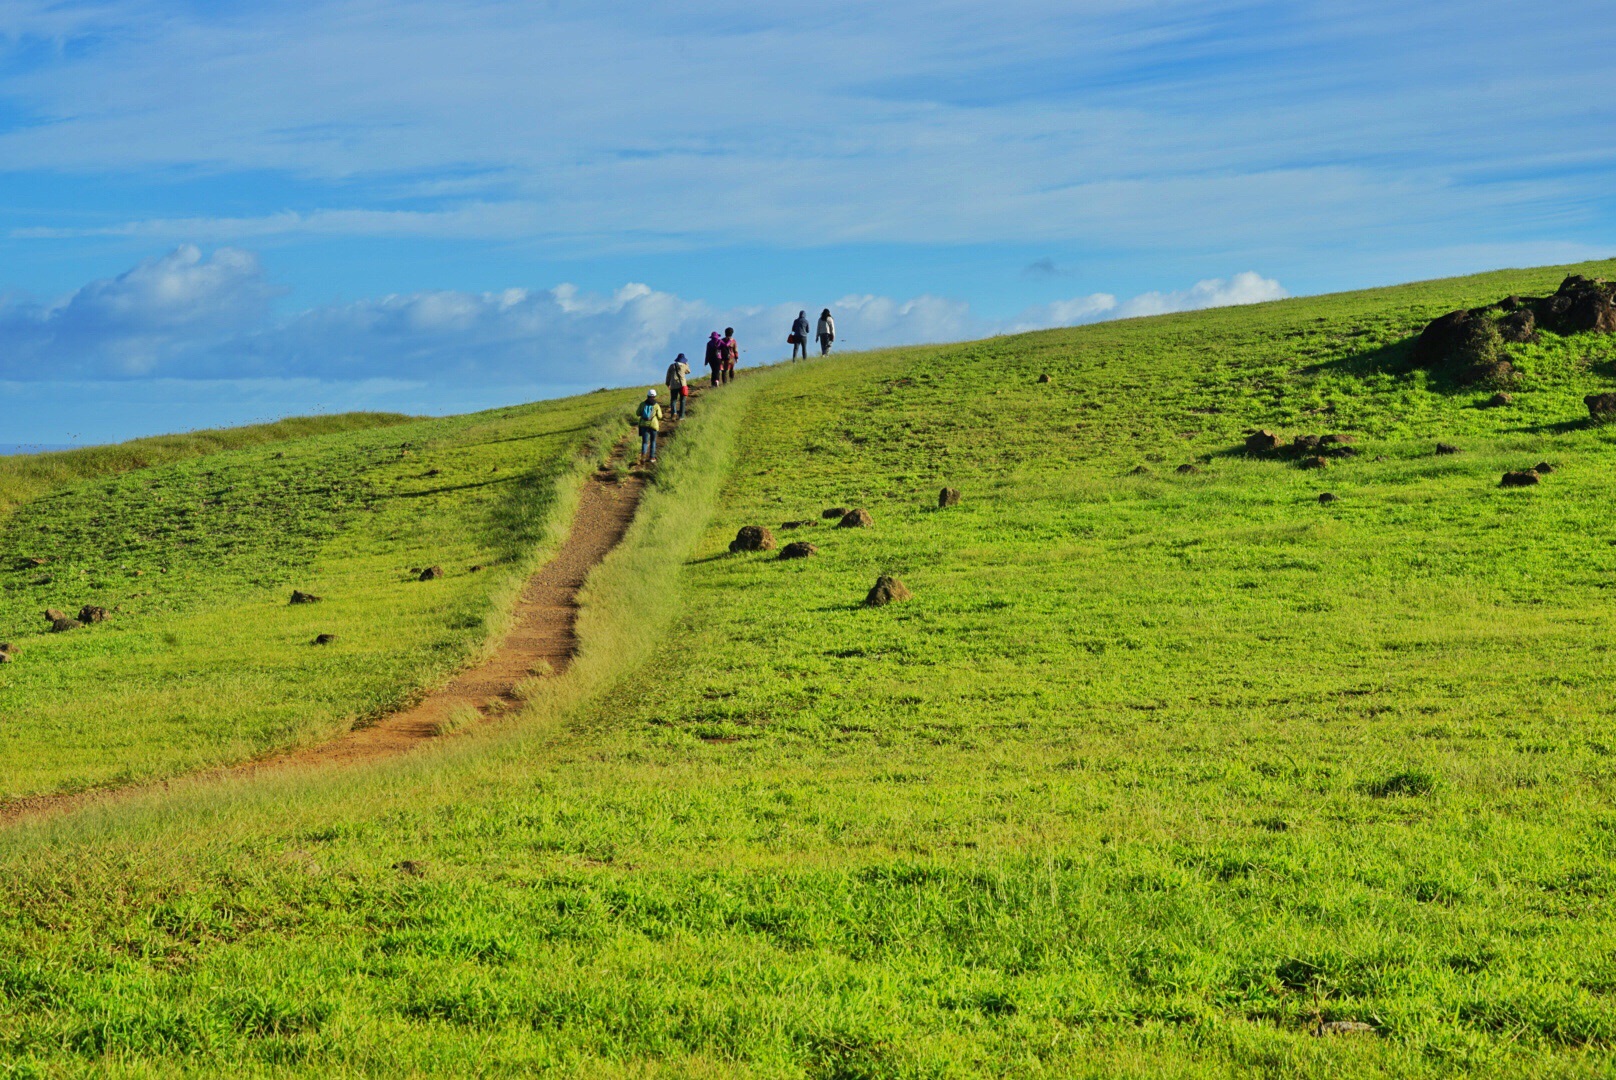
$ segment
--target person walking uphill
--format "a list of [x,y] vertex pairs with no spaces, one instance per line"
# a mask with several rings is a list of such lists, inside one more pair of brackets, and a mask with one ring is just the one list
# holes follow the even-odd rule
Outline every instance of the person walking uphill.
[[738,361],[739,349],[738,343],[734,337],[734,329],[730,327],[725,329],[721,344],[723,348],[724,364],[723,370],[725,383],[733,382]]
[[819,318],[816,335],[821,348],[821,356],[827,355],[835,338],[835,324],[829,308],[825,308]]
[[653,388],[648,391],[646,399],[636,408],[635,417],[641,439],[640,464],[655,463],[657,459],[657,440],[662,414],[661,406],[657,403],[657,391]]
[[711,386],[716,388],[722,381],[725,351],[719,333],[714,331],[706,345],[704,363],[712,372]]
[[670,394],[669,413],[672,418],[681,419],[685,416],[687,401],[689,394],[689,378],[691,370],[684,354],[680,353],[670,365],[665,375],[665,384]]
[[808,355],[807,350],[807,345],[811,328],[804,311],[800,311],[798,316],[794,321],[787,341],[793,346],[792,361],[798,360],[798,350],[801,349],[801,358],[806,359]]

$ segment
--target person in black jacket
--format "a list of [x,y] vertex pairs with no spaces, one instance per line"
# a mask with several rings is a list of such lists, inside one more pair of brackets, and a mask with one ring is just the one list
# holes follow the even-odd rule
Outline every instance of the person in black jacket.
[[801,358],[805,359],[809,356],[807,350],[811,326],[804,311],[799,311],[798,317],[794,320],[788,340],[793,345],[792,360],[798,359],[798,350],[801,349]]
[[715,388],[720,385],[723,377],[725,360],[725,350],[719,332],[713,331],[708,342],[707,341],[704,363],[711,371],[711,386]]

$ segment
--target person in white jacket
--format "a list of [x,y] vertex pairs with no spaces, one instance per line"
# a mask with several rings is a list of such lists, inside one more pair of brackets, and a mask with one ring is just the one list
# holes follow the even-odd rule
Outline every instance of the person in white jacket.
[[829,308],[825,308],[818,320],[816,337],[819,342],[822,356],[827,355],[835,338],[835,324]]

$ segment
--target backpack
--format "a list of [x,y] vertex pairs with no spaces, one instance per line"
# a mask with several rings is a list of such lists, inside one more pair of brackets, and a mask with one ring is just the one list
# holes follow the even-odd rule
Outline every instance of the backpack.
[[648,426],[652,421],[657,407],[655,402],[648,400],[640,404],[637,415],[643,425]]

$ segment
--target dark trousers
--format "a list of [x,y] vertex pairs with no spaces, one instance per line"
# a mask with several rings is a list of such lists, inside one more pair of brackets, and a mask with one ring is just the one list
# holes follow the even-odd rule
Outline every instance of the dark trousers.
[[675,386],[670,388],[672,398],[670,406],[670,415],[677,418],[682,418],[685,414],[687,397],[679,391],[683,388]]
[[793,350],[791,359],[794,360],[798,359],[798,353],[800,349],[801,358],[808,358],[806,338],[799,341],[793,342]]
[[827,355],[831,347],[833,339],[825,336],[820,336],[821,356]]

